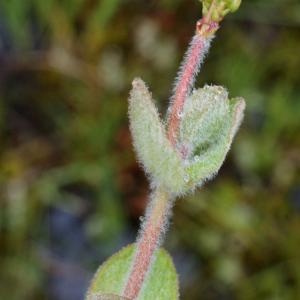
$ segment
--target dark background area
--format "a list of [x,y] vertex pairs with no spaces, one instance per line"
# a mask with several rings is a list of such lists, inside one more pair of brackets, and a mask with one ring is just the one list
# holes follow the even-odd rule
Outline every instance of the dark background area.
[[[194,31],[195,22],[201,17],[201,7],[197,0],[126,1],[114,0],[0,0],[0,256],[0,299],[19,300],[82,300],[89,280],[101,262],[123,246],[134,241],[147,199],[148,183],[135,158],[128,127],[127,99],[133,77],[140,76],[149,84],[162,114],[166,109],[173,81],[183,54]],[[226,300],[300,300],[300,97],[300,2],[296,0],[244,0],[238,12],[227,17],[217,34],[196,86],[212,83],[227,86],[231,96],[243,96],[247,102],[246,117],[229,155],[218,176],[193,195],[177,201],[169,234],[164,245],[173,257],[180,279],[181,299]]]

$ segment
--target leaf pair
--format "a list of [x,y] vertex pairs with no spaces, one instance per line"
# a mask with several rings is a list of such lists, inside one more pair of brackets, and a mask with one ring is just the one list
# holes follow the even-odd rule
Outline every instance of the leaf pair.
[[186,101],[180,119],[181,119],[176,148],[173,147],[167,138],[165,126],[161,120],[147,88],[142,79],[134,79],[129,101],[129,109],[130,127],[136,152],[139,160],[145,168],[146,172],[150,176],[152,185],[157,186],[162,186],[175,196],[191,191],[196,187],[202,184],[204,180],[211,178],[220,168],[230,147],[234,136],[242,120],[245,104],[242,99],[229,100],[227,91],[223,88],[218,86],[207,86],[194,92]]

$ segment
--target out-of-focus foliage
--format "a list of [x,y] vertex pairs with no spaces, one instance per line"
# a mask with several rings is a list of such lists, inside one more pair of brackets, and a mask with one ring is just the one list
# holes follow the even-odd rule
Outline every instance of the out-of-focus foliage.
[[[201,11],[198,1],[186,0],[136,1],[104,0],[1,0],[0,5],[0,193],[1,199],[0,206],[0,299],[20,300],[51,299],[82,299],[90,277],[104,258],[134,240],[138,221],[146,202],[147,183],[135,160],[128,131],[127,100],[131,80],[138,75],[148,82],[162,112],[166,106],[175,73]],[[225,85],[233,95],[242,95],[247,101],[246,117],[229,157],[217,178],[192,196],[178,201],[175,209],[172,227],[166,246],[171,252],[180,275],[182,299],[300,300],[300,120],[300,6],[298,0],[244,0],[238,12],[227,17],[218,33],[199,79],[198,86],[208,83]]]

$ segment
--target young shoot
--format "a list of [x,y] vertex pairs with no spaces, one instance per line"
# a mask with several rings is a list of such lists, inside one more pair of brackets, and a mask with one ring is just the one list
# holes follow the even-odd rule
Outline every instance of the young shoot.
[[179,298],[176,272],[169,257],[160,247],[167,228],[172,206],[176,198],[192,192],[206,181],[215,176],[222,165],[243,118],[245,103],[242,98],[230,98],[227,90],[220,86],[211,86],[207,85],[202,88],[194,89],[195,78],[198,73],[221,21],[227,13],[235,11],[240,5],[241,0],[202,0],[203,16],[196,24],[195,34],[190,44],[176,78],[165,123],[161,118],[155,105],[152,96],[143,80],[138,78],[133,80],[129,101],[129,118],[134,147],[139,161],[149,178],[151,191],[147,208],[136,243],[122,250],[104,263],[96,274],[87,295],[87,300],[113,299],[142,300],[146,299],[167,300],[174,300]]

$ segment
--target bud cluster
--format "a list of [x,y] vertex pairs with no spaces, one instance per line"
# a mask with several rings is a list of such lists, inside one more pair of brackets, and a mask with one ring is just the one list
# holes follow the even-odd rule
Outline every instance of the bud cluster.
[[241,4],[241,0],[199,0],[202,2],[203,8],[203,16],[208,16],[206,15],[211,14],[210,17],[211,21],[217,22],[221,21],[224,17],[224,16],[237,10]]

